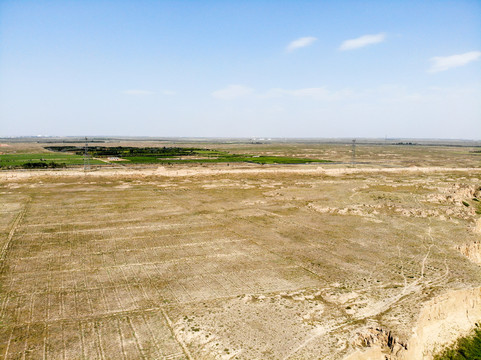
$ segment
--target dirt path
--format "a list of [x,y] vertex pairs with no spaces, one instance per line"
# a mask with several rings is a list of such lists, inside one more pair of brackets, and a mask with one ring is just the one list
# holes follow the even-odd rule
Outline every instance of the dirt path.
[[286,360],[291,358],[312,341],[328,333],[346,326],[352,323],[373,317],[386,311],[396,304],[404,297],[411,294],[418,293],[429,286],[441,283],[447,279],[449,275],[449,269],[447,265],[444,273],[429,281],[425,281],[424,278],[425,265],[434,244],[434,240],[431,234],[431,227],[428,227],[426,234],[429,238],[431,242],[429,246],[426,254],[423,258],[421,263],[420,276],[409,284],[403,273],[404,281],[404,287],[399,293],[384,299],[369,306],[355,316],[352,320],[331,325],[331,326],[315,329],[313,334],[306,339],[286,356],[282,359]]
[[376,173],[383,174],[403,173],[414,174],[428,174],[440,172],[460,172],[481,173],[481,168],[426,167],[367,168],[337,167],[337,168],[307,165],[303,166],[281,165],[276,166],[248,166],[217,168],[196,167],[182,168],[168,168],[164,167],[139,169],[133,168],[111,169],[98,169],[87,172],[78,169],[56,170],[40,170],[34,171],[14,170],[0,171],[0,180],[7,181],[49,176],[54,177],[70,176],[109,177],[138,175],[143,177],[148,176],[182,177],[201,176],[207,176],[229,174],[302,174],[337,176],[352,174],[372,174]]

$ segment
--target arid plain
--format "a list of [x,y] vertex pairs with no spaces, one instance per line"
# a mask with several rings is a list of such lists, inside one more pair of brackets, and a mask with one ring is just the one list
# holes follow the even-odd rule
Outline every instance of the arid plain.
[[[332,164],[282,165],[228,164],[156,166],[98,166],[85,173],[81,168],[34,171],[6,170],[0,172],[0,238],[1,246],[0,303],[0,358],[9,359],[423,359],[467,332],[481,319],[481,154],[468,147],[442,146],[359,145],[352,165],[350,144],[207,144],[202,146],[244,153],[308,157],[332,160]],[[34,151],[38,144],[10,144],[1,151]]]

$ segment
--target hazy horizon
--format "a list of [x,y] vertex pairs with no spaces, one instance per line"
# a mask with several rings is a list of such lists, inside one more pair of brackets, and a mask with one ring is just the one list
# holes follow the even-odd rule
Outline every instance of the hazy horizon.
[[354,139],[359,143],[377,142],[381,143],[398,141],[403,142],[418,141],[412,145],[427,143],[443,142],[448,143],[461,142],[474,143],[481,142],[481,139],[455,138],[419,138],[397,137],[302,137],[211,137],[207,136],[203,137],[173,136],[140,136],[116,135],[112,136],[108,135],[92,135],[88,136],[84,135],[24,135],[22,136],[0,136],[0,139],[10,139],[14,140],[19,139],[44,140],[60,140],[72,142],[85,142],[85,138],[89,142],[101,140],[124,141],[122,140],[145,141],[190,141],[194,142],[213,141],[247,141],[284,142],[324,142],[351,143]]
[[131,136],[202,138],[367,138],[476,140],[481,138],[481,5],[478,1],[378,1],[351,1],[311,3],[307,1],[280,3],[264,1],[230,2],[120,1],[116,2],[4,1],[0,3],[0,137],[33,136],[40,134],[47,136]]

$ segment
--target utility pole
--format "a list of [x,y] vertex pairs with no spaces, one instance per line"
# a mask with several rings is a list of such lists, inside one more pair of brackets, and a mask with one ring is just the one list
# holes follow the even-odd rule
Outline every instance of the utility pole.
[[84,171],[86,172],[90,170],[90,166],[88,150],[88,141],[86,136],[85,138],[85,142],[84,159]]
[[352,155],[351,164],[353,167],[355,163],[356,151],[356,141],[354,138],[352,141]]

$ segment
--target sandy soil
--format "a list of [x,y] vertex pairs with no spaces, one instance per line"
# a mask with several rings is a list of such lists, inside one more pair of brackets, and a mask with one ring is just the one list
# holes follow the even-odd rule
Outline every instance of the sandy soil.
[[472,167],[404,167],[286,166],[218,166],[103,169],[85,173],[81,170],[43,171],[0,171],[0,243],[1,247],[0,300],[0,354],[3,358],[170,359],[314,359],[427,359],[442,346],[468,331],[481,317],[481,268],[476,261],[479,256],[479,204],[474,199],[480,196],[481,169]]
[[94,177],[99,177],[109,176],[113,177],[135,175],[146,177],[147,176],[185,177],[198,176],[206,176],[236,174],[256,175],[259,174],[301,174],[337,176],[368,173],[369,174],[394,174],[398,173],[419,174],[426,174],[452,172],[465,173],[481,173],[481,168],[468,168],[418,167],[398,167],[394,168],[364,167],[327,167],[307,165],[295,166],[278,166],[231,166],[224,168],[188,167],[189,168],[175,167],[140,168],[138,169],[131,168],[113,169],[98,169],[86,172],[80,169],[54,170],[38,170],[32,171],[30,170],[0,171],[0,179],[10,180],[25,179],[35,177],[50,176],[48,177],[65,176],[74,177],[87,175]]

